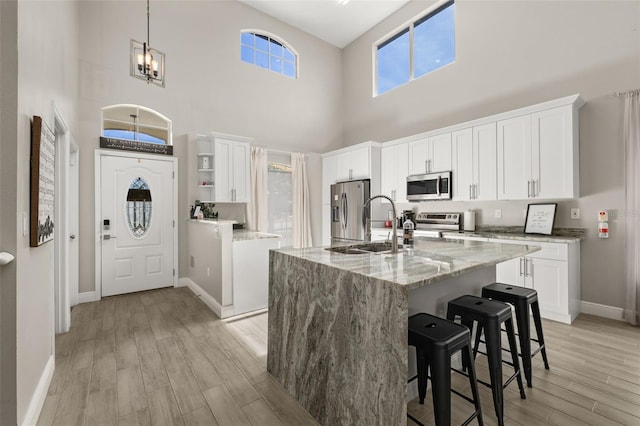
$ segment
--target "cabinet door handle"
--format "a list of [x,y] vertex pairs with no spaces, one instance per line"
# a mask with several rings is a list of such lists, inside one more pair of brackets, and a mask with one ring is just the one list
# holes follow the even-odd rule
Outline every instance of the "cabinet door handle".
[[472,190],[472,186],[474,185],[469,185],[469,199],[473,199]]
[[[530,264],[529,266],[525,268],[527,272],[529,277],[533,278],[533,261],[534,260],[525,258],[525,262],[530,262]],[[525,264],[526,266],[526,263]]]
[[477,199],[477,184],[473,184],[473,199]]
[[522,258],[519,258],[519,276],[523,276],[523,264],[524,258],[520,257]]
[[531,198],[531,180],[528,180],[528,198]]
[[536,197],[538,194],[536,190],[537,182],[538,181],[534,179],[533,181],[532,179],[532,189],[533,197]]

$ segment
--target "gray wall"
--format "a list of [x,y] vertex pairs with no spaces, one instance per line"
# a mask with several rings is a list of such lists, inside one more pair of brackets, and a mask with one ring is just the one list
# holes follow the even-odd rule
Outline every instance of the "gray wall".
[[53,126],[53,101],[57,106],[73,135],[77,135],[78,29],[78,3],[66,1],[18,1],[17,27],[18,31],[17,142],[16,169],[17,177],[16,186],[17,194],[16,209],[18,216],[13,230],[17,238],[16,261],[16,297],[17,415],[18,423],[22,424],[25,415],[46,365],[52,359],[54,330],[53,318],[54,260],[54,244],[50,242],[36,248],[30,248],[28,231],[23,237],[22,228],[22,214],[28,214],[30,206],[30,124],[32,116],[39,115],[49,126]]
[[[153,46],[167,54],[166,88],[162,89],[129,77],[129,38],[143,39],[145,35],[145,5],[139,1],[80,1],[80,46],[82,51],[92,53],[83,56],[80,62],[80,130],[78,141],[80,148],[80,194],[83,214],[80,221],[80,292],[94,291],[94,176],[93,157],[100,133],[100,107],[118,103],[132,103],[147,106],[172,119],[176,135],[214,131],[253,138],[256,145],[293,152],[325,152],[342,144],[341,53],[339,49],[236,1],[194,2],[181,1],[151,2],[151,41]],[[241,29],[258,29],[276,34],[296,49],[299,55],[299,78],[294,80],[242,62],[239,58],[239,42]],[[320,181],[320,167],[310,167],[313,182]],[[179,211],[184,217],[188,203],[181,197]],[[186,139],[176,137],[176,152],[186,154],[185,150],[177,146]],[[181,179],[187,162],[180,159]],[[181,270],[187,271],[181,258]],[[181,248],[186,234],[182,231]],[[187,188],[180,183],[181,193]],[[319,216],[315,227],[319,230]]]
[[[344,144],[349,145],[367,140],[385,141],[577,93],[581,93],[587,104],[580,110],[580,136],[581,198],[559,202],[557,226],[587,228],[587,234],[582,246],[582,300],[622,308],[624,300],[624,189],[623,184],[622,99],[611,95],[616,91],[640,87],[640,38],[638,34],[640,2],[456,1],[456,62],[377,98],[372,98],[372,46],[374,42],[422,11],[433,2],[413,1],[344,49]],[[478,224],[521,225],[527,201],[479,203],[422,203],[420,210],[463,210],[470,208],[479,209]],[[611,235],[608,240],[597,239],[596,212],[602,209],[618,211],[617,218],[610,221]],[[582,220],[569,220],[570,207],[581,207]],[[497,207],[502,209],[502,219],[495,219],[492,214]]]
[[[17,184],[17,100],[18,62],[17,45],[18,41],[17,26],[17,1],[1,1],[0,6],[0,77],[0,192],[1,196],[0,209],[0,251],[6,251],[15,254],[17,246],[16,224],[17,200],[16,194]],[[0,424],[17,424],[16,385],[16,365],[17,361],[16,334],[16,262],[0,268]]]

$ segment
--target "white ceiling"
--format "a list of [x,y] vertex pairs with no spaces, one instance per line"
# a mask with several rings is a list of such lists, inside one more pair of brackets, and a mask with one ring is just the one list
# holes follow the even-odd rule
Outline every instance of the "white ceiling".
[[410,0],[350,0],[346,5],[341,5],[339,0],[238,0],[262,12],[272,16],[299,29],[338,47],[343,48],[408,2]]

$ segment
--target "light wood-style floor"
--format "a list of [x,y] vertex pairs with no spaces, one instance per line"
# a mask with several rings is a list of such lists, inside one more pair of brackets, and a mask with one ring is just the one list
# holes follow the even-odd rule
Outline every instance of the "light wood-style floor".
[[[266,371],[267,313],[234,321],[221,321],[187,288],[171,288],[106,298],[99,302],[79,305],[72,310],[72,331],[56,337],[56,369],[38,425],[252,425],[256,426],[317,424],[306,412]],[[545,371],[539,355],[534,358],[533,388],[527,388],[527,400],[520,400],[515,382],[505,390],[505,425],[640,425],[640,327],[633,327],[621,322],[583,315],[570,326],[550,321],[543,323],[551,370]],[[433,424],[431,394],[422,406],[415,400],[409,403],[409,411],[427,424]],[[497,425],[489,390],[480,385],[485,425]],[[452,399],[454,424],[461,424],[472,406],[453,394]],[[453,372],[453,383],[456,388],[468,392],[465,378]],[[479,376],[486,380],[486,360],[481,355],[476,362]]]

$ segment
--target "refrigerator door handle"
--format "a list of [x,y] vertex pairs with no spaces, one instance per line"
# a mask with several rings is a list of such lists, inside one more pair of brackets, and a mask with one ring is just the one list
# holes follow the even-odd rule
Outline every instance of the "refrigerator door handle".
[[343,193],[343,215],[344,221],[343,226],[345,231],[348,225],[348,203],[347,194],[345,193]]

